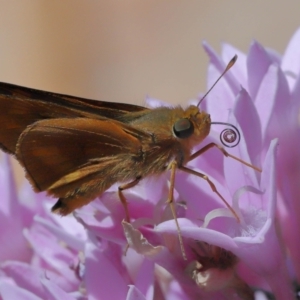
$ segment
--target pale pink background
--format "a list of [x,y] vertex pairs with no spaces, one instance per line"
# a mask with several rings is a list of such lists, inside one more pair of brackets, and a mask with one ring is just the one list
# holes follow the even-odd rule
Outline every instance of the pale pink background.
[[227,1],[197,0],[91,0],[87,1],[71,0],[42,1],[38,0],[0,0],[0,80],[36,88],[110,101],[122,101],[142,104],[146,94],[174,103],[184,102],[206,88],[205,80],[207,57],[201,47],[201,41],[205,39],[219,50],[221,41],[227,41],[246,51],[253,37],[265,45],[282,52],[291,35],[300,24],[300,0],[276,0],[231,0]]

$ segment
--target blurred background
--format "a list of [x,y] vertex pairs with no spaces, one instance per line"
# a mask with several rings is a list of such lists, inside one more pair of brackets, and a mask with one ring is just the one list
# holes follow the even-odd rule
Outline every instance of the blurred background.
[[300,24],[300,4],[298,0],[232,1],[170,0],[105,0],[89,1],[67,0],[62,1],[18,0],[0,1],[0,81],[8,82],[29,87],[95,99],[118,102],[129,102],[142,105],[146,95],[173,103],[183,103],[206,89],[205,77],[208,59],[201,46],[201,42],[204,38],[219,52],[222,43],[226,41],[246,52],[253,39],[282,53],[291,36]]

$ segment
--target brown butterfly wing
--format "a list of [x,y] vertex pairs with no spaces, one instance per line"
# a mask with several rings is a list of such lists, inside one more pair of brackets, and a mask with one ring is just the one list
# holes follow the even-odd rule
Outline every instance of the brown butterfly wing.
[[131,180],[138,176],[136,165],[142,158],[142,147],[141,140],[151,140],[150,136],[129,126],[113,120],[96,120],[84,118],[64,119],[51,119],[39,121],[28,127],[22,134],[17,145],[16,157],[25,168],[28,178],[37,191],[47,190],[51,194],[68,203],[60,213],[66,214],[89,202],[99,195],[117,181]]
[[133,113],[133,117],[125,118],[129,120],[135,118],[135,114],[139,115],[139,112],[148,111],[144,107],[128,104],[97,101],[75,97],[59,94],[46,92],[5,83],[0,83],[0,148],[9,153],[15,154],[16,144],[21,133],[30,125],[40,120],[58,118],[66,118],[83,117],[95,119],[100,119],[109,118],[117,120],[125,115]]

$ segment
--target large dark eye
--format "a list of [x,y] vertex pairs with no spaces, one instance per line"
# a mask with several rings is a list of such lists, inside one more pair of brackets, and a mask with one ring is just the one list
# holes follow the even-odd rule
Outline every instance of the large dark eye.
[[194,131],[194,127],[192,122],[188,119],[178,119],[180,120],[176,121],[173,127],[173,130],[176,137],[183,139],[190,137],[193,133]]

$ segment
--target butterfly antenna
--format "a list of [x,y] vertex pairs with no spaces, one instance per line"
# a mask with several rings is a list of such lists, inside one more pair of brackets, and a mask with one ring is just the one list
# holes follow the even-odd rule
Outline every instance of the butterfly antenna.
[[226,73],[235,63],[238,57],[236,54],[229,62],[226,67],[225,69],[215,82],[211,87],[204,95],[199,101],[197,105],[198,108],[201,103],[206,97],[215,86],[218,82]]

